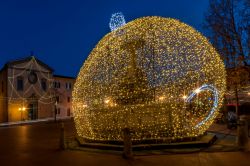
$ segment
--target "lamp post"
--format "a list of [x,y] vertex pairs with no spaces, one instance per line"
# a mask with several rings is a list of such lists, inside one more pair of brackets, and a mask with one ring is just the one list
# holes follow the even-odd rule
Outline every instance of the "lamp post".
[[18,111],[19,110],[21,114],[21,121],[25,120],[23,118],[23,112],[27,109],[24,107],[19,107]]
[[54,118],[55,123],[56,121],[57,109],[57,104],[58,106],[57,99],[55,103]]

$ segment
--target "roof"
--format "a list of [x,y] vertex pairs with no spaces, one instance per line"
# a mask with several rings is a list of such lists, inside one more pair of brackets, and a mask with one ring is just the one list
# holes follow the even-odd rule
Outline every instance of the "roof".
[[54,77],[65,78],[71,79],[75,79],[77,78],[69,76],[57,75],[53,75]]
[[7,62],[0,71],[4,70],[4,69],[12,66],[13,65],[22,63],[27,62],[33,59],[35,59],[37,63],[44,67],[52,72],[54,71],[53,68],[52,68],[40,60],[38,59],[34,56],[30,56],[23,58],[10,61]]

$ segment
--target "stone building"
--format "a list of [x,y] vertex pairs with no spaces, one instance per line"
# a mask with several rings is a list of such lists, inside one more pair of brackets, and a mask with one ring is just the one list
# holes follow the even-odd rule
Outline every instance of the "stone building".
[[55,102],[57,112],[57,116],[60,117],[72,116],[72,90],[75,79],[76,78],[71,77],[58,75],[54,75],[53,78],[54,78],[53,87],[55,92],[56,104]]
[[4,66],[0,71],[0,122],[9,122],[27,120],[33,120],[46,118],[61,117],[65,117],[72,116],[71,101],[71,96],[72,88],[76,79],[72,77],[61,76],[53,74],[54,70],[46,64],[41,61],[33,56],[32,56],[18,60],[7,62]]
[[227,89],[225,97],[226,101],[226,104],[233,105],[237,104],[236,103],[236,91],[237,89],[238,103],[240,105],[250,102],[250,66],[247,65],[236,68],[231,68],[227,69]]

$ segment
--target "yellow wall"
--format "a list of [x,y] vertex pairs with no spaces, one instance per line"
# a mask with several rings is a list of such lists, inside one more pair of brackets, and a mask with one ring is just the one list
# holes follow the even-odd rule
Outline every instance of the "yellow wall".
[[[8,106],[9,108],[8,110],[9,122],[20,121],[24,120],[28,120],[28,116],[27,105],[26,103],[23,103],[23,101],[9,101],[8,104],[9,102]],[[24,106],[25,110],[19,110],[19,108],[23,108]]]

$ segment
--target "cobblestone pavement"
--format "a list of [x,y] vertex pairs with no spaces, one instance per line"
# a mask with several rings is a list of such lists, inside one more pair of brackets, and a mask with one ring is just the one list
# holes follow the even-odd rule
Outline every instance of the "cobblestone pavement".
[[[250,151],[243,152],[239,151],[235,152],[200,152],[184,154],[179,154],[149,155],[134,156],[134,160],[125,160],[118,154],[114,154],[99,152],[99,153],[87,151],[59,150],[60,123],[48,122],[43,122],[36,124],[19,126],[5,127],[0,127],[0,166],[9,166],[16,165],[33,166],[40,165],[44,166],[46,165],[75,166],[79,165],[84,166],[98,165],[103,166],[105,165],[110,166],[136,165],[140,166],[175,165],[190,166],[188,165],[197,166],[204,165],[213,166],[230,165],[249,166],[250,164]],[[65,124],[66,137],[74,136],[75,130],[71,121],[66,121]],[[213,126],[209,129],[214,132],[218,130],[224,131],[228,130],[222,126]]]

